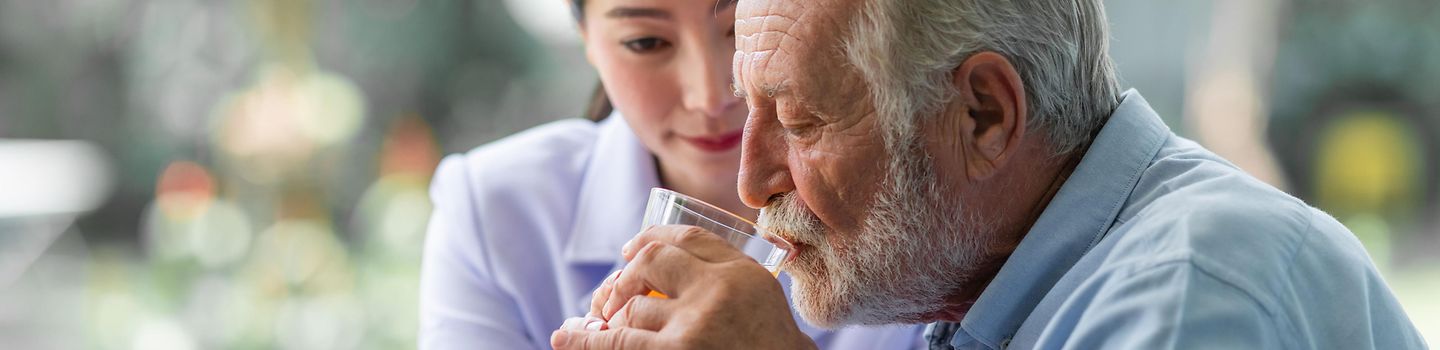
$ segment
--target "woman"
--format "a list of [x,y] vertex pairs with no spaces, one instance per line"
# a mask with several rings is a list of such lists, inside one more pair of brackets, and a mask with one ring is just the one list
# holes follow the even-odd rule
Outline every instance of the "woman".
[[[602,85],[590,110],[590,120],[565,120],[537,127],[460,155],[449,156],[439,167],[431,191],[435,209],[427,235],[421,286],[421,348],[516,349],[547,348],[550,334],[568,318],[588,312],[591,291],[618,266],[620,246],[637,233],[650,187],[667,187],[753,218],[757,211],[743,206],[736,193],[740,137],[747,109],[729,90],[733,44],[733,2],[709,0],[589,0],[574,4],[589,62],[597,68]],[[824,332],[802,325],[825,348],[913,348],[921,342],[918,327],[860,328]]]

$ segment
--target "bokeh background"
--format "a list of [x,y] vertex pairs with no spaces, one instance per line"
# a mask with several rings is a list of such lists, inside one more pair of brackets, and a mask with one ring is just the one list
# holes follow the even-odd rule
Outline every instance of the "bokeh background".
[[[12,349],[84,348],[107,349],[387,349],[415,346],[419,256],[430,205],[425,189],[438,159],[547,121],[578,116],[595,83],[562,0],[0,0],[0,347]],[[1115,57],[1126,86],[1140,89],[1177,132],[1200,141],[1259,177],[1335,215],[1358,235],[1431,345],[1440,342],[1440,254],[1440,136],[1440,0],[1171,0],[1108,0]]]

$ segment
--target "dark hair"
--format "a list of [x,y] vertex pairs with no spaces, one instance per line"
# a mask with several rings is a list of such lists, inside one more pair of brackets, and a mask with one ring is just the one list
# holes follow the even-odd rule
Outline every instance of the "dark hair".
[[[614,111],[614,107],[608,98],[602,82],[597,82],[596,87],[585,109],[583,115],[585,119],[593,121],[602,121]],[[572,14],[580,25],[584,24],[583,12],[584,0],[572,0]]]
[[603,83],[598,83],[587,106],[584,113],[585,118],[592,121],[602,121],[614,111],[613,105],[609,100],[604,88]]

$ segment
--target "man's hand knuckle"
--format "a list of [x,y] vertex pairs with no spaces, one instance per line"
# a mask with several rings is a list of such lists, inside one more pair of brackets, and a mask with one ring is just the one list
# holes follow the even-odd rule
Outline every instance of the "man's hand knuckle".
[[631,324],[636,318],[636,308],[642,303],[646,302],[647,296],[637,295],[629,298],[627,302],[622,307],[622,311],[630,322]]
[[608,281],[604,284],[603,284],[592,293],[592,299],[596,299],[609,294],[613,290],[615,283],[614,281]]
[[632,264],[646,264],[652,262],[657,258],[660,251],[664,249],[664,245],[657,242],[650,242],[641,251],[632,262]]
[[698,243],[704,240],[710,233],[698,227],[687,227],[676,236],[676,242],[679,244],[691,244]]
[[724,289],[715,292],[713,295],[713,304],[714,308],[707,310],[709,314],[720,314],[725,312],[725,306],[736,305],[743,302],[742,297],[733,289]]
[[623,277],[615,280],[612,284],[610,289],[605,294],[607,299],[612,294],[618,292],[625,291],[629,284],[628,278]]

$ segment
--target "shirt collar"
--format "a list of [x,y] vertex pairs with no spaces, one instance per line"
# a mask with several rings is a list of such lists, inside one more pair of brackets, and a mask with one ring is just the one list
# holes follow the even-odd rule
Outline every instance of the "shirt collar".
[[1088,250],[1099,242],[1112,224],[1141,175],[1170,134],[1169,129],[1138,92],[1131,89],[1122,95],[1120,103],[1077,166],[995,277],[982,293],[963,320],[951,343],[958,348],[972,347],[976,341],[990,348],[999,348],[1011,338],[1036,306],[1055,284]]
[[599,264],[613,264],[619,256],[621,245],[638,232],[650,189],[658,186],[659,182],[654,158],[638,139],[620,114],[616,111],[599,123],[598,135],[584,171],[568,243],[564,251],[565,260],[574,263]]

